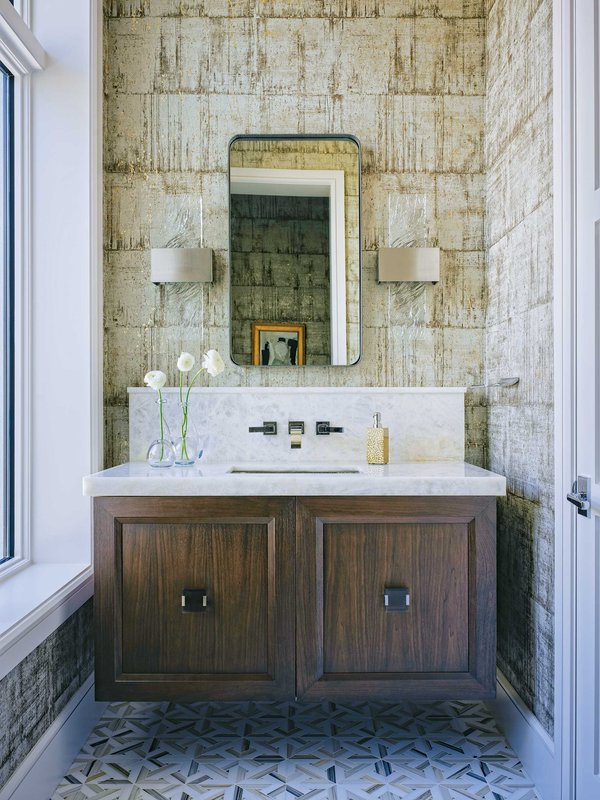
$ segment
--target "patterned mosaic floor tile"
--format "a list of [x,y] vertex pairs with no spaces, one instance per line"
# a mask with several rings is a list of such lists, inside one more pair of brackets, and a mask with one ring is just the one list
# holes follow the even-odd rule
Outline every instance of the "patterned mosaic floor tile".
[[537,795],[520,762],[500,733],[485,706],[475,703],[393,704],[365,703],[355,706],[327,703],[193,703],[188,705],[165,703],[118,703],[110,704],[63,781],[58,786],[52,800],[300,800],[537,800]]

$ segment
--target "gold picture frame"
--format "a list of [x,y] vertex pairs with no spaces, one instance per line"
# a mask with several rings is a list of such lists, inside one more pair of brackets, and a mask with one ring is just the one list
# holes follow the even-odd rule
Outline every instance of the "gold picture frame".
[[252,322],[252,365],[275,366],[305,366],[306,325],[302,323]]

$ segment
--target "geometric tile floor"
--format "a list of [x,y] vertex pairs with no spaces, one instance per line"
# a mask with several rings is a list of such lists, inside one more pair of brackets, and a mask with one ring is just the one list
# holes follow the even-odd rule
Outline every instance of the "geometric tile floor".
[[230,703],[197,702],[192,704],[111,702],[51,800],[299,800],[538,800],[534,786],[482,703],[440,702],[426,705],[369,703],[350,705],[328,703],[260,702]]

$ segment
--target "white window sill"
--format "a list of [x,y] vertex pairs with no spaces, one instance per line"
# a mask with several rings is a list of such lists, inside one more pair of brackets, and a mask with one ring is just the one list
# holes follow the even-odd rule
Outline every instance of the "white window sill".
[[34,563],[5,578],[0,584],[0,680],[53,632],[93,594],[93,572],[90,564]]

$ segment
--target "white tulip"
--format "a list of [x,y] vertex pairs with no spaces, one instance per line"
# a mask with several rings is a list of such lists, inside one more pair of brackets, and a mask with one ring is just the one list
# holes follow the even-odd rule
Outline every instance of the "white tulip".
[[165,385],[167,381],[167,377],[165,373],[159,370],[154,370],[147,373],[144,378],[144,382],[151,388],[159,392]]
[[195,357],[191,354],[187,352],[182,352],[179,357],[177,361],[177,368],[182,372],[189,372],[193,367],[195,363]]
[[212,349],[203,355],[202,367],[213,377],[218,375],[224,371],[225,367],[223,360],[217,350]]

